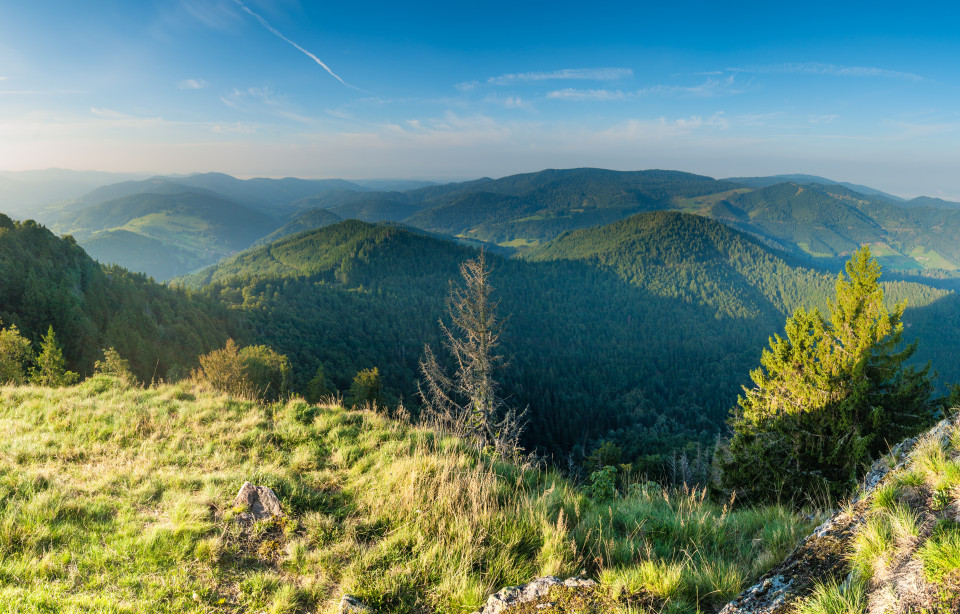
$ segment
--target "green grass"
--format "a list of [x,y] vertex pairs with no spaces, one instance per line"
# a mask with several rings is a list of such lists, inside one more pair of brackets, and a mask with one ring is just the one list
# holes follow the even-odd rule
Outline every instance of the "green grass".
[[[611,586],[658,597],[671,612],[714,610],[777,562],[811,529],[813,523],[782,507],[731,510],[698,494],[633,488],[629,495],[599,504],[556,472],[519,467],[477,454],[460,441],[367,412],[348,412],[332,406],[309,411],[303,400],[264,406],[184,385],[140,389],[100,375],[70,389],[0,387],[0,543],[0,612],[284,612],[333,611],[342,593],[350,593],[382,612],[468,612],[477,609],[493,591],[547,574],[570,576],[585,570]],[[280,498],[289,518],[246,529],[232,521],[231,501],[244,480],[272,487]]]
[[849,582],[839,583],[832,581],[817,586],[812,594],[800,603],[795,610],[795,614],[861,614],[866,611],[867,601],[866,590],[863,584],[859,582]]
[[934,250],[930,250],[919,246],[912,249],[909,255],[920,264],[923,268],[932,269],[957,270],[957,265],[953,262],[942,256]]

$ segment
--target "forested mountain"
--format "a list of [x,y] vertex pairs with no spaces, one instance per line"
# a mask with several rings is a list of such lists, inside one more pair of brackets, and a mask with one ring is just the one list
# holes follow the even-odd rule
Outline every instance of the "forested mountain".
[[278,224],[274,219],[262,213],[205,192],[140,193],[112,200],[77,211],[63,214],[55,229],[62,233],[72,235],[97,259],[104,262],[122,264],[160,279],[184,273],[215,262],[232,253],[244,249]]
[[923,206],[902,206],[880,198],[872,198],[838,185],[804,185],[793,183],[784,183],[749,191],[736,193],[713,204],[707,213],[747,232],[769,239],[780,248],[821,261],[828,266],[841,261],[862,244],[870,244],[874,253],[886,268],[905,270],[936,269],[955,270],[960,268],[960,244],[955,240],[960,234],[960,209],[938,208]]
[[243,180],[221,173],[205,173],[179,178],[175,181],[189,187],[205,189],[221,195],[228,199],[271,215],[287,215],[297,210],[292,204],[301,199],[330,192],[356,191],[361,192],[369,190],[355,183],[340,179],[312,179],[308,180],[290,177],[281,179],[257,178]]
[[927,207],[951,209],[956,209],[960,208],[960,202],[950,201],[938,198],[920,196],[905,202],[903,206],[914,207]]
[[136,375],[145,381],[186,373],[201,353],[222,345],[227,337],[241,335],[244,330],[234,323],[232,314],[216,303],[156,284],[143,276],[114,267],[104,268],[96,263],[70,238],[59,238],[45,228],[33,222],[15,222],[0,213],[0,320],[4,326],[16,325],[25,336],[36,344],[49,326],[53,326],[70,368],[83,375],[91,373],[95,361],[102,358],[101,349],[115,347],[129,362]]
[[[605,225],[643,211],[678,210],[714,218],[755,237],[768,246],[803,259],[808,265],[835,271],[855,248],[867,242],[886,269],[904,275],[951,276],[960,271],[960,247],[954,239],[960,231],[960,205],[924,196],[907,202],[872,188],[806,175],[737,178],[722,181],[682,172],[657,170],[627,172],[582,168],[544,171],[440,185],[424,185],[420,182],[373,181],[369,186],[341,180],[260,179],[241,180],[215,172],[182,177],[158,177],[103,186],[79,198],[48,208],[39,216],[60,232],[75,234],[97,258],[112,261],[161,278],[180,274],[247,246],[331,222],[335,218],[315,211],[323,208],[338,218],[398,222],[435,233],[522,250],[547,242],[568,231]],[[112,226],[100,218],[120,200],[157,203],[163,199],[180,201],[179,213],[140,225],[129,220]],[[204,211],[189,212],[182,208],[205,202],[209,200],[235,203],[238,214],[223,228]],[[159,243],[170,256],[151,264]],[[270,218],[250,218],[250,209]],[[384,191],[374,187],[415,189]],[[266,236],[288,223],[277,235]]]
[[316,208],[304,211],[299,214],[290,221],[268,235],[260,239],[253,244],[253,247],[269,244],[283,237],[307,230],[321,228],[342,221],[341,217],[329,210],[321,208]]
[[755,188],[769,187],[777,184],[786,183],[829,185],[841,186],[864,195],[883,197],[892,202],[903,203],[905,199],[868,186],[846,182],[836,181],[819,176],[803,174],[782,174],[773,176],[753,177],[732,177],[724,179],[727,181]]
[[[825,304],[832,290],[834,277],[795,267],[753,239],[707,218],[659,211],[640,215],[603,227],[569,233],[517,260],[490,257],[500,312],[508,317],[502,350],[512,360],[504,375],[504,390],[514,405],[531,408],[527,443],[558,457],[580,446],[588,450],[603,438],[617,442],[631,458],[659,454],[695,441],[711,444],[769,336],[782,330],[785,317],[799,304]],[[396,227],[348,221],[302,233],[238,255],[182,281],[239,310],[258,338],[290,357],[300,387],[320,368],[343,390],[359,370],[378,366],[388,392],[411,406],[424,342],[439,347],[438,318],[444,317],[449,280],[457,281],[459,263],[476,252],[468,248]],[[950,294],[916,284],[892,284],[887,294],[930,310]],[[957,329],[938,332],[939,348],[957,342]]]

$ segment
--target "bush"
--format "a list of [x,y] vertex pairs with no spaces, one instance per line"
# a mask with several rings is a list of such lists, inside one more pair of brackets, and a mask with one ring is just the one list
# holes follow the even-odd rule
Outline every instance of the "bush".
[[615,479],[617,471],[617,468],[613,466],[606,466],[590,474],[590,486],[589,490],[592,498],[598,501],[606,501],[612,499],[616,493]]
[[193,372],[193,379],[206,383],[217,390],[238,397],[265,400],[276,400],[288,392],[290,372],[289,362],[286,357],[263,345],[250,346],[240,349],[231,338],[223,349],[213,351],[200,357],[200,367]]
[[363,407],[369,405],[374,406],[382,403],[381,394],[382,386],[378,367],[367,369],[358,372],[353,381],[349,390],[345,401],[348,406],[355,407]]
[[104,357],[102,361],[98,360],[95,364],[94,369],[95,373],[113,376],[118,378],[126,382],[130,382],[134,381],[134,376],[130,368],[129,361],[121,357],[119,353],[112,347],[103,350]]
[[29,340],[23,337],[15,325],[0,330],[0,384],[23,384],[26,379],[25,365],[33,358]]

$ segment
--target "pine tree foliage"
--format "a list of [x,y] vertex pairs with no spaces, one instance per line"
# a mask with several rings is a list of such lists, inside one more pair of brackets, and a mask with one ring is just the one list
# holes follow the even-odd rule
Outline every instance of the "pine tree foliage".
[[419,395],[423,402],[423,411],[426,418],[458,434],[467,436],[484,445],[491,445],[501,452],[514,453],[519,447],[519,438],[523,428],[524,417],[515,410],[508,408],[498,393],[499,385],[496,374],[505,367],[505,358],[496,351],[503,331],[503,321],[497,317],[497,302],[493,300],[490,273],[485,254],[482,250],[478,256],[461,264],[460,271],[465,285],[451,288],[448,308],[451,320],[450,327],[440,319],[443,342],[455,366],[454,375],[450,375],[441,367],[433,350],[426,344],[420,366],[423,378],[418,384]]
[[871,458],[932,421],[931,383],[927,368],[904,367],[904,362],[915,352],[915,344],[903,345],[903,302],[890,311],[885,307],[883,291],[879,284],[880,267],[865,245],[854,254],[836,281],[836,297],[829,307],[829,322],[816,310],[799,309],[786,321],[785,338],[775,334],[761,358],[761,366],[750,373],[755,386],[744,391],[730,421],[734,433],[731,441],[720,444],[717,457],[725,487],[760,500],[816,492],[837,497],[848,492]]
[[68,386],[75,383],[79,378],[78,373],[66,370],[66,364],[61,347],[58,342],[52,324],[41,341],[40,352],[36,359],[36,365],[31,371],[31,381],[38,385],[56,387]]

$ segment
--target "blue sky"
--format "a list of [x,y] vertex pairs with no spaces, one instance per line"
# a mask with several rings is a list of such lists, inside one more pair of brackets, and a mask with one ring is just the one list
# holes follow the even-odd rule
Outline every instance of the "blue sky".
[[0,170],[49,168],[173,173],[219,171],[241,176],[473,178],[564,167],[591,166],[620,169],[672,168],[716,176],[810,173],[865,184],[906,196],[925,194],[960,199],[960,38],[950,5],[808,3],[800,4],[596,2],[326,3],[254,0],[0,1]]

